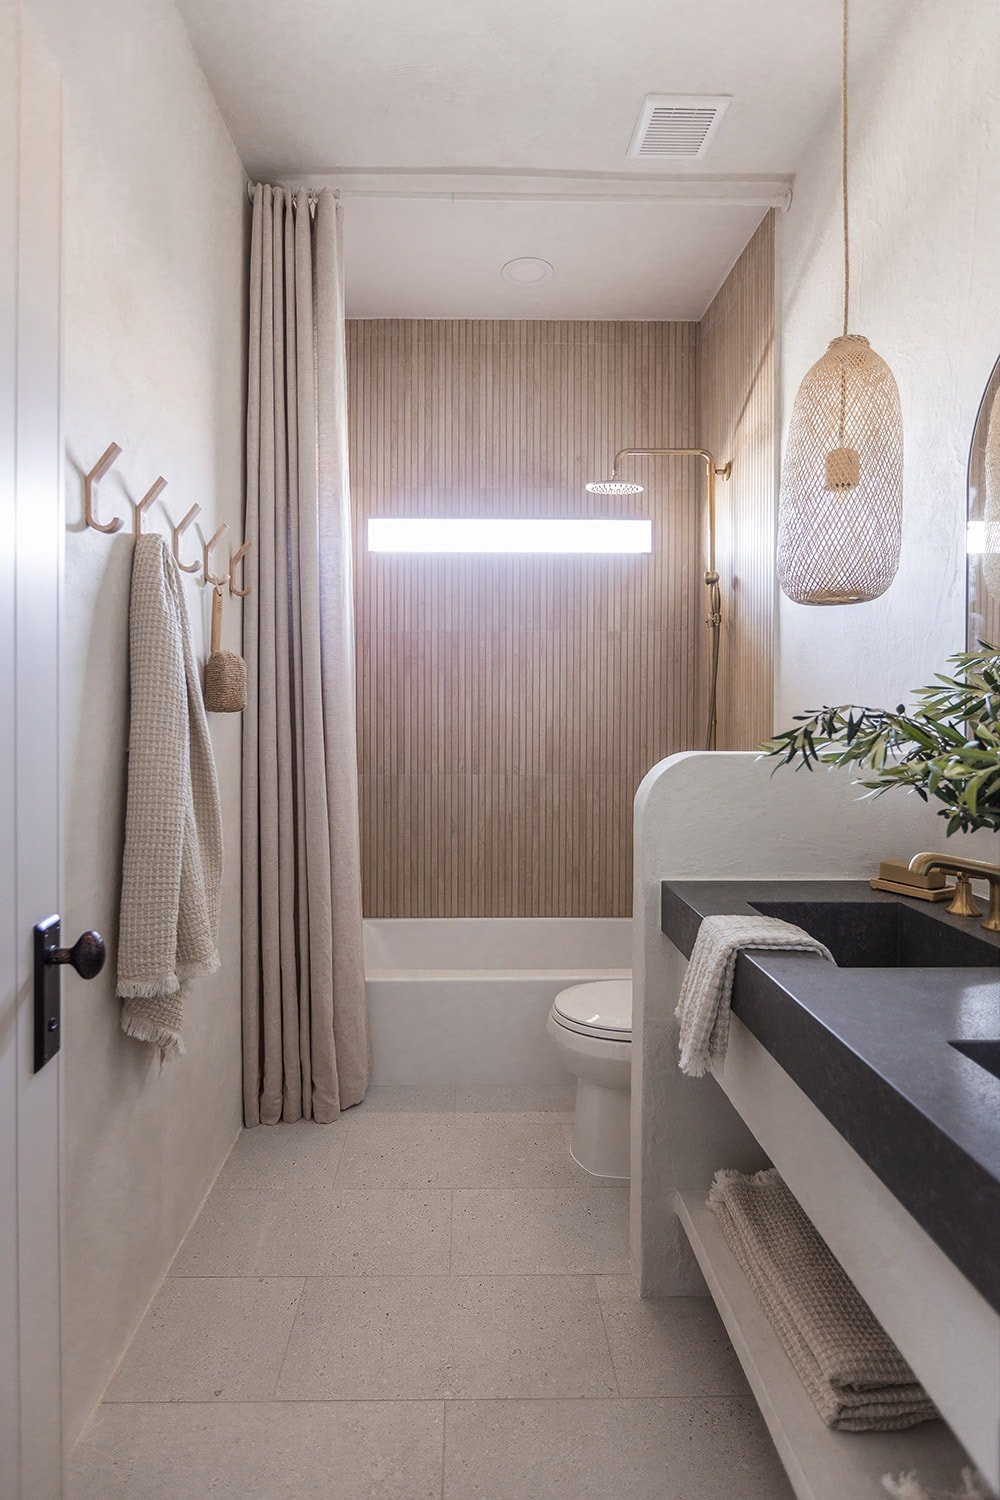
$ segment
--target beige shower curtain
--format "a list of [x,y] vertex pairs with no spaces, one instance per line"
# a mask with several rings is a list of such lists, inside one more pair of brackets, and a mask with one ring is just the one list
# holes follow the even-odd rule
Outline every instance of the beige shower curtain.
[[353,616],[342,246],[339,204],[331,191],[320,193],[313,217],[307,195],[259,185],[254,192],[251,242],[246,531],[254,539],[244,620],[250,699],[244,722],[243,783],[243,1034],[245,1119],[248,1125],[310,1118],[327,1123],[364,1097],[369,1075],[369,1048],[363,965],[354,683]]

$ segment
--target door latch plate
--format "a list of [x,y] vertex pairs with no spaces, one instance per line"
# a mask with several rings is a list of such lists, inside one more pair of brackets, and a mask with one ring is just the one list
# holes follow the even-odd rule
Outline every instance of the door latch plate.
[[60,918],[57,913],[34,925],[34,1072],[39,1071],[59,1051],[61,1039],[61,967],[48,961],[50,952],[59,947],[61,934]]

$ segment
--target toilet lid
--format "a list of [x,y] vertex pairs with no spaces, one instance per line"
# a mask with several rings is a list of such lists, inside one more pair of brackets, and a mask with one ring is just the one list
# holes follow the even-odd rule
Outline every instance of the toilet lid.
[[553,1007],[557,1015],[579,1027],[587,1027],[599,1032],[631,1034],[632,1024],[632,984],[630,980],[609,980],[592,982],[569,987],[556,995]]

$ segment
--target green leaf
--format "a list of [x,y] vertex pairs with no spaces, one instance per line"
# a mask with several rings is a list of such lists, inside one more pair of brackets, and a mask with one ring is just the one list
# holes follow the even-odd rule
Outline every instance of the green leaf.
[[1000,648],[981,642],[979,651],[950,658],[956,674],[937,673],[933,683],[914,692],[915,708],[900,704],[892,711],[854,705],[830,706],[795,716],[793,729],[778,733],[761,748],[763,754],[781,757],[776,766],[795,762],[797,771],[817,765],[850,765],[862,773],[855,784],[865,787],[869,796],[878,796],[895,787],[914,792],[924,801],[935,800],[948,821],[948,833],[985,827],[1000,830]]

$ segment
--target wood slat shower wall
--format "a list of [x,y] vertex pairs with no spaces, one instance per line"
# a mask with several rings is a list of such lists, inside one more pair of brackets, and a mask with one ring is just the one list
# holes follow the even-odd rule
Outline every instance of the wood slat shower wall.
[[722,461],[733,459],[733,476],[718,486],[718,562],[724,590],[722,648],[720,660],[718,743],[720,749],[752,749],[773,730],[773,623],[775,603],[774,539],[777,495],[778,431],[775,353],[774,212],[767,214],[701,321],[700,382],[702,440]]
[[[348,323],[351,464],[356,527],[356,609],[364,903],[369,916],[624,915],[630,913],[632,796],[645,771],[665,754],[700,744],[697,677],[702,630],[700,471],[696,461],[644,466],[645,495],[623,502],[589,496],[584,482],[606,473],[617,445],[691,445],[699,442],[698,325],[692,323],[504,322],[379,320]],[[367,554],[364,527],[369,515],[652,516],[655,550],[641,557],[405,557]]]

